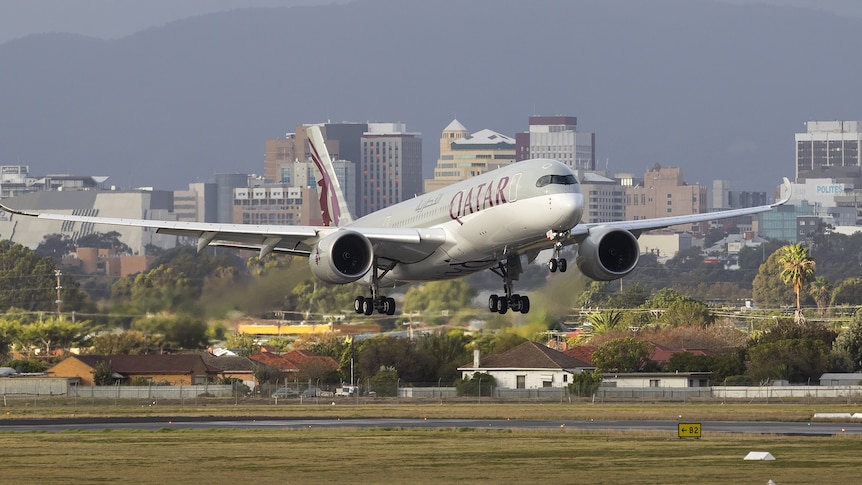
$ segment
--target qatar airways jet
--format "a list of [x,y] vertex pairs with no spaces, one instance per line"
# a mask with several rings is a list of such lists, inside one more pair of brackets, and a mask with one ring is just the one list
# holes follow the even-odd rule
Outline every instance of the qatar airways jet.
[[786,203],[789,197],[771,205],[709,213],[605,223],[581,223],[585,202],[573,171],[563,163],[548,158],[521,161],[374,212],[355,221],[351,219],[318,125],[307,129],[313,158],[318,170],[324,226],[279,226],[124,219],[24,211],[0,206],[13,214],[55,220],[153,228],[159,233],[198,238],[198,251],[210,245],[258,250],[261,257],[273,252],[309,257],[310,272],[325,282],[340,284],[358,282],[368,287],[370,294],[356,297],[353,310],[368,316],[375,311],[392,316],[396,302],[380,290],[405,283],[453,278],[489,269],[502,278],[504,294],[489,296],[489,310],[503,314],[510,310],[527,314],[530,308],[529,297],[515,293],[513,285],[522,272],[522,258],[532,262],[541,250],[552,249],[553,255],[548,264],[550,271],[566,271],[568,264],[559,254],[561,247],[578,244],[577,265],[582,273],[593,279],[607,281],[624,277],[636,267],[639,257],[638,236],[647,230],[760,213]]

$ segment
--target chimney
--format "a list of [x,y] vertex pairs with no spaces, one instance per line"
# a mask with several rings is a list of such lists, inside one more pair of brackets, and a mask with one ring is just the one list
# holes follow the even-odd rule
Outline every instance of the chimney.
[[474,349],[473,356],[473,367],[475,368],[479,368],[480,366],[480,350],[478,349]]

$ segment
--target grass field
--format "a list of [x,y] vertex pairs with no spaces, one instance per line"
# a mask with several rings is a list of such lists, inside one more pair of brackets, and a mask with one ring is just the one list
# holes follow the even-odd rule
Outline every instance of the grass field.
[[[195,430],[2,433],[3,420],[60,417],[184,416],[357,417],[564,419],[623,419],[700,420],[805,421],[815,412],[857,412],[856,404],[646,404],[477,403],[417,404],[391,403],[359,406],[344,402],[237,405],[218,401],[194,407],[169,404],[79,406],[59,399],[50,406],[9,405],[0,417],[0,484],[44,482],[75,483],[170,483],[198,481],[230,483],[245,480],[276,480],[288,483],[350,482],[359,483],[626,483],[655,484],[712,483],[791,484],[858,483],[862,468],[862,436],[800,437],[706,433],[701,440],[680,440],[673,429],[666,432],[590,432],[568,429],[550,431],[534,430],[419,429]],[[777,458],[771,462],[742,461],[749,451],[768,451]]]
[[[858,483],[861,469],[862,438],[846,436],[809,438],[742,435],[707,435],[701,440],[680,440],[672,433],[553,431],[350,429],[346,430],[186,431],[122,431],[43,433],[0,433],[0,446],[4,456],[0,463],[0,481],[5,484],[44,482],[65,483],[180,483],[189,482],[230,483],[268,480],[291,483],[525,483],[659,484],[682,483],[765,484],[771,479],[779,485],[800,484]],[[742,461],[751,450],[771,452],[777,461]]]

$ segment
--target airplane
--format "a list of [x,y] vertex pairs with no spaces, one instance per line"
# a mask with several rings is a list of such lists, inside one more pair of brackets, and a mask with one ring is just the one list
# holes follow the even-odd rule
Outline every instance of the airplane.
[[317,166],[323,226],[258,225],[112,218],[27,211],[0,206],[11,214],[54,220],[151,228],[159,233],[197,238],[198,252],[209,245],[256,250],[261,258],[273,252],[307,257],[312,274],[323,281],[335,284],[360,283],[368,287],[370,293],[354,298],[354,311],[359,314],[395,314],[396,302],[380,290],[408,283],[454,278],[489,269],[502,279],[503,293],[490,295],[487,309],[503,315],[509,310],[526,314],[531,309],[529,296],[516,293],[513,286],[523,271],[522,258],[532,263],[542,250],[553,250],[548,265],[550,272],[567,271],[568,261],[559,254],[563,247],[577,244],[576,264],[582,273],[593,280],[608,281],[622,278],[635,269],[640,253],[637,239],[642,232],[680,224],[690,224],[765,212],[786,203],[790,197],[790,182],[784,177],[787,197],[773,204],[707,213],[615,222],[581,223],[585,203],[575,172],[558,160],[539,158],[517,162],[393,205],[354,220],[347,207],[319,126],[313,125],[307,128],[313,163]]

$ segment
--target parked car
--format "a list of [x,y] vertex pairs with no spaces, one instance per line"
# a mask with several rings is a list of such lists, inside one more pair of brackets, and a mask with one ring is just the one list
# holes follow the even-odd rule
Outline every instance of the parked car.
[[284,398],[297,397],[300,395],[298,391],[292,388],[284,387],[280,388],[272,394],[272,398]]
[[335,393],[336,396],[347,397],[351,397],[357,394],[358,390],[356,386],[345,385],[337,389]]
[[305,398],[312,397],[332,397],[333,393],[330,391],[325,391],[319,388],[315,387],[311,387],[302,392],[301,396]]

